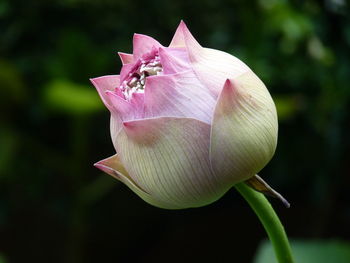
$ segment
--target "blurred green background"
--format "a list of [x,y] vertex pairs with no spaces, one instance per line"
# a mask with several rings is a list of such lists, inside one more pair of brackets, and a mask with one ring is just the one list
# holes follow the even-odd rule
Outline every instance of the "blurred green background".
[[292,239],[296,239],[296,253],[323,253],[325,246],[336,254],[349,251],[350,223],[350,143],[349,139],[350,117],[350,19],[349,5],[345,0],[305,1],[270,0],[248,1],[191,1],[187,0],[167,1],[85,0],[0,0],[0,258],[0,262],[205,262],[273,262],[266,258],[265,242],[259,249],[261,242],[266,236],[258,220],[243,199],[232,189],[219,201],[203,208],[173,211],[155,208],[142,201],[125,186],[93,167],[93,163],[114,153],[109,132],[109,115],[88,78],[111,74],[118,74],[121,66],[116,51],[131,52],[133,32],[151,35],[167,46],[181,18],[185,21],[194,35],[202,45],[231,53],[247,63],[267,85],[277,105],[280,123],[279,144],[274,158],[260,175],[291,202],[291,209],[286,209],[277,201],[271,200]]

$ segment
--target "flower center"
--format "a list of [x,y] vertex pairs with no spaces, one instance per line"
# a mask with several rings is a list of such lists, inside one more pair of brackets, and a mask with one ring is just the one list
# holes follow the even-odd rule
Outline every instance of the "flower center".
[[133,93],[144,93],[145,85],[145,81],[148,76],[159,75],[163,71],[159,55],[156,55],[151,59],[144,60],[146,59],[141,58],[137,64],[136,68],[130,72],[128,76],[123,82],[120,88],[126,100],[130,100]]

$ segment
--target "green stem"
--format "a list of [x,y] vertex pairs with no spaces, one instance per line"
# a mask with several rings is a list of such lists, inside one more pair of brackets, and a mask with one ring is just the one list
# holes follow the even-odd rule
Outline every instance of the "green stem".
[[254,190],[248,186],[244,183],[240,183],[234,186],[239,192],[246,200],[254,211],[260,220],[264,227],[275,251],[276,257],[279,263],[293,263],[293,259],[291,250],[290,246],[285,230],[273,208],[264,195]]

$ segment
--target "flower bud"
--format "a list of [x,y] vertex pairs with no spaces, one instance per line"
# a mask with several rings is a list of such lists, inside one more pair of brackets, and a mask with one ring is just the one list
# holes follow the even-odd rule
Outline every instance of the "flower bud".
[[202,206],[211,203],[219,198],[235,184],[252,178],[271,160],[276,147],[278,126],[275,105],[266,87],[247,65],[232,55],[218,50],[203,48],[190,33],[185,24],[181,22],[169,46],[165,47],[149,36],[135,34],[133,41],[133,54],[119,53],[123,66],[119,75],[112,75],[91,79],[104,103],[111,113],[111,135],[116,154],[94,165],[123,182],[148,203],[162,208],[177,209]]

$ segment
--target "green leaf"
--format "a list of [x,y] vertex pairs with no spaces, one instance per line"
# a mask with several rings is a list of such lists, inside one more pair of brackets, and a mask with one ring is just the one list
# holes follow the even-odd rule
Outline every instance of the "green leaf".
[[94,113],[104,109],[104,107],[96,91],[92,86],[76,84],[72,82],[64,80],[55,80],[47,85],[46,91],[44,94],[44,100],[49,108],[64,113],[81,115]]
[[[337,240],[292,240],[291,243],[292,250],[294,257],[295,263],[327,263],[331,262],[342,263],[350,263],[350,243]],[[258,249],[254,262],[255,263],[278,263],[275,257],[273,249],[269,241],[263,241]]]
[[0,253],[0,263],[6,263],[7,261],[6,262],[4,258]]

